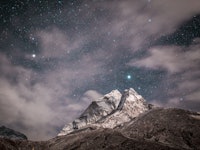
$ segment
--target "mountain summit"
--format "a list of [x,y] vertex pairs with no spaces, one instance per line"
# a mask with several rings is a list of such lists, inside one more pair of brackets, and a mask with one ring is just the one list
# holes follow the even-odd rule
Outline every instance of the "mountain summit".
[[[80,116],[72,122],[66,125],[60,133],[54,138],[47,141],[33,141],[18,139],[5,138],[5,133],[3,137],[0,136],[0,150],[17,150],[21,149],[32,150],[42,150],[46,149],[51,150],[83,150],[87,149],[96,150],[111,150],[109,149],[122,150],[132,149],[139,150],[150,150],[154,149],[159,150],[200,150],[200,113],[176,108],[169,108],[155,107],[151,104],[147,104],[143,97],[137,93],[134,89],[131,88],[126,90],[121,94],[118,90],[114,90],[100,98],[96,100],[94,100]],[[6,136],[8,133],[6,129]]]
[[133,88],[129,88],[131,89],[127,89],[121,94],[118,90],[114,90],[109,93],[98,99],[93,101],[81,115],[76,119],[72,122],[64,126],[63,130],[57,135],[59,136],[66,135],[73,132],[80,130],[83,130],[93,128],[110,128],[112,129],[118,126],[123,126],[124,123],[128,122],[132,119],[136,117],[140,114],[150,109],[151,109],[151,105],[147,104],[143,97],[136,92]]

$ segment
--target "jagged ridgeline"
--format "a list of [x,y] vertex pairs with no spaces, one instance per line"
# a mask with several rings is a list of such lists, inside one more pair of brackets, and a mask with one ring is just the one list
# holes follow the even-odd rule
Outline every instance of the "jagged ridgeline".
[[118,126],[123,126],[123,124],[138,116],[140,114],[152,108],[152,105],[146,103],[146,102],[142,96],[137,93],[134,89],[130,88],[131,89],[127,89],[121,94],[118,90],[114,90],[102,97],[98,99],[93,101],[83,113],[76,119],[71,123],[67,124],[58,135],[59,136],[64,135],[80,130],[96,128],[112,128],[112,129]]

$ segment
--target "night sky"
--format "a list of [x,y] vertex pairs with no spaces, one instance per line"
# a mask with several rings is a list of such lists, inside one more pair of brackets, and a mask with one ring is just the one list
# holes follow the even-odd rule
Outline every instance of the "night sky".
[[127,88],[132,87],[150,103],[166,107],[176,107],[198,111],[200,111],[200,13],[200,0],[194,0],[92,0],[19,0],[1,0],[0,5],[0,125],[4,125],[24,133],[31,139],[35,140],[48,139],[54,137],[66,123],[71,121],[85,109],[91,101],[115,89],[122,91]]

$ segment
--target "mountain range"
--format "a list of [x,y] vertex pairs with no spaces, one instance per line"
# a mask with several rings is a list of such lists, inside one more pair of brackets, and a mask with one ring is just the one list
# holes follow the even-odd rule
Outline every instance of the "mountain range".
[[200,149],[200,113],[176,108],[167,108],[157,107],[151,104],[148,104],[145,99],[134,90],[135,89],[130,88],[121,93],[117,90],[114,90],[91,103],[80,116],[70,123],[66,124],[56,137],[47,141],[30,141],[25,138],[23,139],[12,138],[12,135],[8,136],[0,136],[0,149],[4,150],[15,150],[22,149],[39,150],[43,149],[56,150],[95,149],[125,149],[141,149],[139,150],[148,149],[181,149],[193,149],[197,150]]

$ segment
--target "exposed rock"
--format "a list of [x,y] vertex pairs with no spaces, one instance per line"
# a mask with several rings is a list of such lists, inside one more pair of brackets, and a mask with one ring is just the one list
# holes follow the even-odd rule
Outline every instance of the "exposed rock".
[[130,89],[125,90],[123,94],[121,94],[118,90],[114,90],[97,100],[92,102],[79,118],[75,119],[72,123],[67,124],[63,129],[58,135],[58,136],[65,135],[80,129],[84,128],[87,126],[95,126],[99,128],[114,128],[117,126],[129,121],[140,114],[141,113],[150,109],[142,96],[137,93],[134,89],[130,88]]
[[96,101],[93,101],[85,111],[80,116],[80,117],[64,127],[61,133],[56,137],[47,141],[40,141],[36,142],[25,140],[13,140],[5,138],[0,138],[0,149],[5,150],[58,150],[83,150],[87,149],[94,150],[108,150],[112,149],[119,150],[126,150],[130,149],[143,150],[150,150],[154,149],[159,150],[196,150],[200,149],[200,114],[198,113],[180,109],[171,108],[167,109],[155,107],[151,104],[147,104],[143,98],[137,92],[132,89],[127,89],[122,95],[119,91],[115,90]]
[[170,147],[162,144],[149,141],[128,138],[121,133],[112,129],[97,129],[97,130],[86,132],[81,132],[64,136],[60,136],[50,140],[46,142],[41,142],[19,141],[13,141],[6,139],[0,139],[0,149],[7,150],[60,150],[108,150],[112,149],[119,150],[150,150],[154,149],[159,150],[179,150],[176,148]]
[[0,129],[0,137],[5,138],[12,139],[16,140],[14,139],[18,139],[27,140],[27,137],[23,134],[12,129],[10,129],[4,126],[1,126]]
[[58,134],[59,136],[68,134],[74,131],[75,130],[83,128],[86,126],[93,124],[100,119],[105,116],[109,115],[112,111],[116,109],[120,101],[121,97],[121,93],[117,90],[114,90],[112,91],[101,98],[100,98],[97,100],[92,102],[85,111],[81,114],[79,118],[75,119],[73,122],[66,125],[65,126],[62,131]]
[[200,114],[193,112],[187,111],[185,110],[172,108],[168,109],[160,108],[156,108],[158,109],[153,109],[150,111],[141,115],[137,118],[136,119],[131,121],[124,126],[119,129],[124,135],[130,137],[130,138],[143,139],[150,141],[164,144],[173,147],[189,149],[200,149],[200,119],[199,121]]

